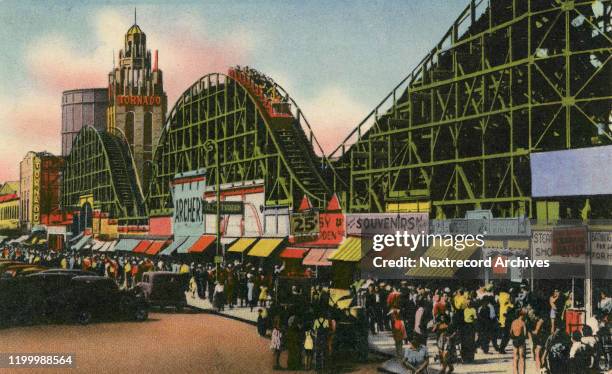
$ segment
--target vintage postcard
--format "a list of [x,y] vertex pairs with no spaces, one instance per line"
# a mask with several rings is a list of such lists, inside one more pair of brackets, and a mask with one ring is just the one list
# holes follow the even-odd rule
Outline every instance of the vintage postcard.
[[276,1],[262,0],[150,1],[0,0],[0,373],[263,373],[286,372],[347,373],[609,373],[612,363],[612,0],[478,0]]

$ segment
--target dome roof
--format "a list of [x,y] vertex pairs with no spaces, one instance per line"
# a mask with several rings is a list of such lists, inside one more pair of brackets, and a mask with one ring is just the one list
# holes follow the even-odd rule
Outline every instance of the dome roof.
[[128,29],[127,34],[127,35],[136,34],[142,34],[143,32],[140,27],[136,24],[134,24]]

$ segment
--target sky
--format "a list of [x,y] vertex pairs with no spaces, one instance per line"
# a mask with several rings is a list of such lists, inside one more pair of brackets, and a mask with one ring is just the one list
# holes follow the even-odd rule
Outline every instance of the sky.
[[147,35],[147,48],[159,51],[159,66],[164,75],[164,84],[169,100],[169,111],[182,92],[201,76],[214,72],[225,72],[232,65],[249,65],[270,76],[288,91],[303,111],[326,152],[333,150],[345,137],[418,63],[439,40],[467,4],[468,0],[278,1],[149,1],[145,2],[107,1],[51,1],[47,2],[0,0],[0,182],[19,179],[19,162],[28,151],[46,151],[59,154],[61,146],[61,96],[63,91],[78,88],[105,87],[114,57],[123,46],[123,35],[134,22],[134,8],[137,8],[137,22]]

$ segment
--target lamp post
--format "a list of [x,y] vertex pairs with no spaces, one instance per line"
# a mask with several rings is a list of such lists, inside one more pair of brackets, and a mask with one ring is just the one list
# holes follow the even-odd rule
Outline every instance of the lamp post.
[[215,276],[218,281],[219,275],[219,263],[217,259],[221,254],[221,242],[220,244],[221,235],[220,224],[221,214],[220,185],[220,171],[219,173],[220,164],[218,142],[212,139],[207,139],[204,144],[204,149],[209,152],[214,151],[215,153],[215,182],[216,204],[216,223],[215,227],[216,233],[216,252],[215,265],[216,269]]

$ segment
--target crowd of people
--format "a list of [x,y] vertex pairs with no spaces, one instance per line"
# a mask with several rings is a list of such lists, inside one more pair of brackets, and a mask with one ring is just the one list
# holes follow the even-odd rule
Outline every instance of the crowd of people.
[[[604,290],[600,292],[594,315],[578,328],[566,329],[565,317],[575,301],[571,293],[552,286],[549,294],[543,294],[545,287],[533,291],[527,280],[519,285],[507,283],[451,288],[447,286],[434,287],[407,281],[393,283],[369,279],[351,288],[352,306],[362,307],[364,318],[351,319],[356,331],[363,330],[372,334],[389,331],[394,339],[397,356],[408,370],[415,373],[424,372],[429,364],[428,339],[435,339],[436,352],[433,359],[440,363],[442,373],[451,373],[457,364],[473,362],[478,348],[486,355],[493,349],[503,354],[512,345],[514,373],[525,373],[527,352],[531,352],[537,371],[546,369],[553,373],[569,368],[575,373],[585,373],[594,371],[602,354],[602,341],[610,342],[609,316],[612,311],[612,300]],[[329,360],[334,351],[337,321],[349,317],[348,311],[341,314],[330,306],[328,289],[314,280],[306,288],[293,286],[281,305],[274,297],[276,279],[283,274],[283,265],[277,265],[265,270],[250,263],[232,260],[218,266],[207,263],[190,262],[173,257],[141,256],[120,252],[93,253],[61,252],[17,246],[6,246],[0,253],[1,258],[50,267],[84,270],[112,278],[123,288],[134,288],[146,271],[169,271],[186,275],[186,289],[192,298],[208,299],[218,312],[226,308],[243,307],[257,312],[257,329],[260,335],[269,337],[276,367],[280,367],[280,356],[283,349],[288,351],[287,368],[293,370],[302,369],[322,371],[329,367]]]
[[[415,341],[423,344],[431,333],[436,338],[437,354],[443,373],[451,373],[458,362],[466,363],[473,362],[478,348],[486,355],[492,349],[505,354],[508,344],[512,344],[514,373],[525,373],[527,345],[531,341],[531,349],[537,372],[545,368],[555,373],[558,368],[572,367],[572,373],[585,373],[596,369],[597,359],[601,355],[599,341],[609,341],[609,317],[612,310],[612,298],[602,291],[593,317],[586,321],[586,326],[575,326],[567,333],[565,319],[566,313],[572,306],[572,294],[554,287],[549,295],[531,291],[529,284],[525,281],[517,287],[501,284],[496,287],[490,284],[473,288],[456,288],[442,287],[434,290],[418,285],[414,286],[405,281],[395,285],[369,280],[361,296],[367,312],[369,330],[373,334],[391,330],[396,346],[397,357],[413,362],[410,366],[414,372]],[[406,343],[410,343],[407,349],[402,348]]]

